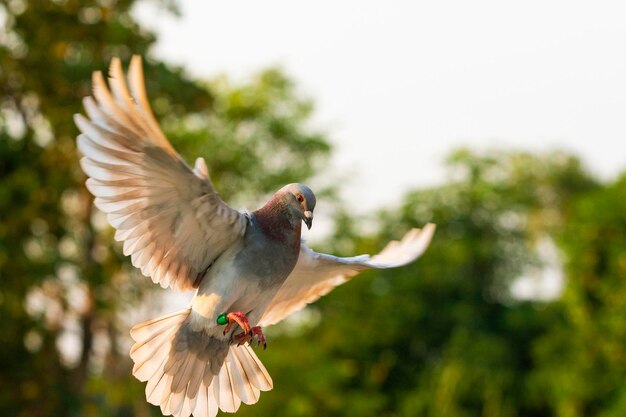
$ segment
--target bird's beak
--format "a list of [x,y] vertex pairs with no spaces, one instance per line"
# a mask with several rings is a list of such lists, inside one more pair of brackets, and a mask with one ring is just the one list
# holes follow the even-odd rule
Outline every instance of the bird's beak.
[[313,217],[313,213],[310,211],[305,211],[303,214],[303,219],[309,231],[312,225]]

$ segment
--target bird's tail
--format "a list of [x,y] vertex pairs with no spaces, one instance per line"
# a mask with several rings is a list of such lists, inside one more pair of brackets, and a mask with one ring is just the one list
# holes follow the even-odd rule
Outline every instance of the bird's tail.
[[190,327],[190,308],[172,314],[138,324],[131,329],[131,335],[136,342],[129,353],[134,362],[133,375],[141,381],[147,381],[146,390],[146,399],[152,404],[160,406],[162,414],[180,417],[189,417],[192,413],[196,417],[214,417],[220,409],[226,412],[235,412],[242,402],[246,404],[254,404],[259,400],[260,392],[272,389],[272,381],[267,371],[251,348],[245,345],[240,346],[230,345],[229,341],[204,332],[193,331]]

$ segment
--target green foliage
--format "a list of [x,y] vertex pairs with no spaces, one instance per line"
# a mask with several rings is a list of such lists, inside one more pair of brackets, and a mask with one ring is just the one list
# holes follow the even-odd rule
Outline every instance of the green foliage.
[[[113,55],[127,62],[131,54],[145,54],[155,37],[138,26],[130,15],[133,0],[45,0],[34,2],[12,0],[0,3],[0,94],[0,282],[0,413],[14,416],[111,415],[159,413],[144,401],[143,385],[130,376],[131,363],[128,357],[128,313],[136,306],[157,303],[153,285],[135,271],[113,241],[111,229],[104,224],[103,216],[93,208],[79,168],[72,115],[81,111],[81,98],[89,94],[91,72],[105,69]],[[190,79],[180,70],[149,59],[144,62],[148,93],[154,100],[154,110],[175,145],[186,156],[205,156],[218,187],[230,201],[251,203],[249,196],[268,192],[288,181],[305,180],[324,160],[330,149],[323,136],[305,127],[312,110],[311,103],[297,97],[292,82],[278,70],[267,70],[244,84],[234,85],[225,78],[207,83]],[[163,5],[171,9],[176,5],[169,1]]]
[[[422,260],[405,268],[361,275],[286,322],[267,329],[269,348],[259,354],[275,380],[275,390],[263,394],[258,405],[241,408],[240,415],[305,416],[366,416],[605,417],[626,415],[626,199],[626,177],[605,185],[590,177],[577,158],[561,153],[541,155],[494,151],[482,154],[460,149],[449,156],[450,181],[445,185],[409,193],[401,206],[378,213],[378,232],[368,237],[359,232],[362,220],[342,212],[336,214],[336,230],[323,249],[342,254],[377,252],[388,241],[431,220],[439,225],[435,238]],[[159,301],[152,284],[129,266],[82,184],[71,114],[80,111],[80,99],[89,93],[91,72],[103,69],[114,55],[127,62],[132,52],[145,55],[155,38],[131,19],[132,0],[47,0],[35,1],[6,0],[0,3],[0,343],[0,414],[14,416],[88,416],[161,415],[158,409],[144,402],[143,384],[131,378],[127,334],[135,307],[149,308]],[[148,91],[168,136],[185,157],[205,156],[216,187],[236,206],[259,204],[250,200],[285,183],[308,178],[318,170],[331,149],[324,136],[306,127],[313,107],[281,71],[271,68],[238,85],[224,77],[203,83],[188,78],[182,70],[148,59],[144,62]],[[558,246],[565,277],[564,294],[553,300],[521,300],[510,289],[520,276],[542,270],[544,259],[537,243],[547,238]],[[167,0],[162,4],[175,12],[176,2]]]
[[[626,229],[622,202],[623,181],[605,188],[588,176],[577,159],[557,152],[540,156],[521,153],[490,152],[481,156],[462,149],[449,158],[452,181],[446,185],[409,194],[401,208],[381,213],[379,234],[369,238],[359,237],[348,218],[340,217],[333,241],[339,251],[343,250],[345,237],[356,240],[356,252],[377,252],[385,241],[432,220],[439,225],[434,241],[422,259],[402,269],[366,274],[339,288],[307,310],[300,333],[272,336],[271,351],[262,357],[278,383],[290,381],[262,398],[260,405],[245,410],[242,415],[311,416],[319,415],[338,416],[575,416],[618,415],[625,411],[622,388],[624,336],[619,301],[626,298],[626,288],[618,277],[623,276],[622,247]],[[511,284],[530,269],[542,267],[536,241],[551,235],[563,250],[567,287],[563,298],[552,301],[522,301],[511,294]],[[612,279],[595,276],[593,288],[579,288],[580,273],[600,265],[615,272]],[[584,307],[590,297],[598,302],[593,311]],[[583,238],[582,219],[590,239],[603,239],[603,243]],[[597,209],[603,209],[607,220],[598,220]],[[581,262],[593,262],[593,267],[582,268]],[[584,322],[573,325],[573,315]],[[311,315],[318,320],[305,320]]]
[[[323,135],[309,131],[303,128],[310,116],[313,108],[311,102],[298,98],[294,84],[279,69],[269,69],[258,74],[247,84],[234,86],[226,77],[207,83],[215,98],[212,107],[180,117],[164,118],[164,127],[173,139],[174,146],[183,153],[203,155],[207,161],[212,181],[227,201],[232,201],[236,193],[240,196],[260,195],[275,191],[277,185],[295,182],[311,176],[330,151],[330,147]],[[252,179],[242,181],[242,177]]]
[[550,323],[550,332],[537,341],[534,349],[540,367],[533,375],[535,395],[554,405],[555,415],[562,417],[585,416],[622,416],[626,410],[626,393],[624,382],[626,371],[626,287],[626,228],[626,176],[615,183],[590,193],[575,201],[571,215],[560,242],[567,259],[565,266],[569,280],[564,296],[554,307],[556,320]]

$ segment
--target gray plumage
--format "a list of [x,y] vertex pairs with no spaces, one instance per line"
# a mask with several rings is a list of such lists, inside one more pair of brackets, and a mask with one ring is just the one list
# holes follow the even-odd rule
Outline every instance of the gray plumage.
[[146,383],[146,398],[166,415],[212,417],[220,410],[234,413],[242,403],[253,404],[259,400],[260,392],[270,390],[274,382],[249,345],[239,344],[242,329],[236,325],[227,332],[216,321],[221,313],[238,312],[245,314],[251,327],[272,325],[305,306],[365,269],[398,267],[413,261],[426,249],[434,232],[434,225],[409,231],[400,242],[391,242],[379,255],[342,258],[314,252],[301,242],[302,223],[311,228],[316,200],[312,191],[301,183],[283,186],[262,208],[248,214],[234,210],[222,201],[212,185],[204,158],[198,158],[193,169],[177,154],[163,134],[150,109],[144,87],[140,57],[131,59],[127,84],[118,58],[111,62],[109,88],[100,72],[93,73],[94,97],[84,98],[84,104],[88,117],[76,114],[75,121],[81,132],[77,140],[82,155],[81,165],[88,177],[86,184],[95,197],[95,205],[105,213],[110,224],[117,229],[114,237],[123,243],[123,251],[141,272],[165,288],[196,291],[190,308],[133,326],[130,333],[135,342],[130,353],[134,362],[133,375]]

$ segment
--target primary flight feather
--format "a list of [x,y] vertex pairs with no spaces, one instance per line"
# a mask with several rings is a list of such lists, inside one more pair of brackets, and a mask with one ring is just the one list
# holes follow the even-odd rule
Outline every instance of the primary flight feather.
[[253,339],[265,344],[262,327],[276,323],[327,293],[364,270],[398,267],[411,262],[421,255],[428,246],[435,228],[432,224],[408,232],[400,242],[391,242],[379,255],[342,258],[314,252],[301,241],[301,224],[311,227],[316,200],[312,191],[303,184],[289,184],[280,189],[263,207],[251,213],[242,213],[230,207],[219,197],[210,180],[207,166],[201,157],[192,169],[173,148],[161,130],[150,108],[145,90],[140,56],[133,56],[126,79],[119,59],[112,60],[108,85],[99,71],[93,74],[93,96],[83,99],[87,117],[75,114],[75,122],[81,132],[76,141],[83,156],[81,166],[88,177],[86,185],[95,198],[94,204],[106,214],[109,222],[116,230],[115,239],[123,242],[123,254],[131,256],[132,264],[164,288],[196,291],[190,308],[136,325],[130,330],[135,343],[130,354],[134,362],[133,375],[146,383],[146,399],[159,407],[164,415],[214,417],[218,411],[235,412],[241,403],[252,404],[259,400],[260,392],[272,389],[272,379],[250,346]]

